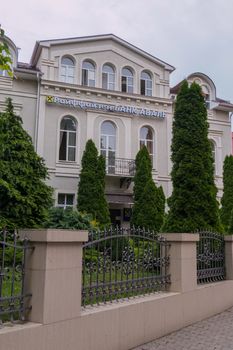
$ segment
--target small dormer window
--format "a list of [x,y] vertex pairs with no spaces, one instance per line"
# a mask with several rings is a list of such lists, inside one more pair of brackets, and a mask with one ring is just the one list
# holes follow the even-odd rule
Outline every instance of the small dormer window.
[[74,73],[75,65],[73,59],[72,59],[69,57],[63,57],[61,61],[61,70],[60,79],[62,82],[69,83],[74,83]]

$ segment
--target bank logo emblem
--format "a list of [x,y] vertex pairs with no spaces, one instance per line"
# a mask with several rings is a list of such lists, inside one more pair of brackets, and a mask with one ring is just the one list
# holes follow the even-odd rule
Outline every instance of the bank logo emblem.
[[49,103],[53,103],[54,101],[54,97],[52,96],[47,96],[47,102]]

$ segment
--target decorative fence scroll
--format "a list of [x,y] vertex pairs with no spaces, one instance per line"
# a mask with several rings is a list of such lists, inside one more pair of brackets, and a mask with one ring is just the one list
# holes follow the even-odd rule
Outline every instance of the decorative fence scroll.
[[209,283],[218,281],[225,280],[225,248],[224,235],[207,231],[200,231],[199,234],[200,240],[197,244],[197,281],[200,285],[200,283]]
[[26,306],[26,300],[32,295],[24,293],[25,264],[25,255],[26,251],[29,247],[27,240],[19,240],[17,232],[11,233],[5,230],[0,231],[0,327],[6,322],[10,321],[12,322],[21,320],[22,322],[25,318],[25,313],[29,306]]
[[136,228],[127,229],[121,228],[112,228],[102,231],[93,231],[89,232],[89,241],[83,245],[82,300],[83,307],[88,304],[92,305],[134,296],[165,290],[166,286],[170,281],[170,277],[167,270],[169,263],[168,248],[168,244],[163,237],[155,233]]

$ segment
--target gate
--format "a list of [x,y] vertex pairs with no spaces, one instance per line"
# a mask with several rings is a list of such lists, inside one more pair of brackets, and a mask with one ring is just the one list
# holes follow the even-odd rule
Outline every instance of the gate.
[[200,240],[197,244],[197,281],[200,285],[200,283],[209,283],[218,281],[225,280],[225,247],[224,236],[221,234],[208,231],[200,231],[199,234]]

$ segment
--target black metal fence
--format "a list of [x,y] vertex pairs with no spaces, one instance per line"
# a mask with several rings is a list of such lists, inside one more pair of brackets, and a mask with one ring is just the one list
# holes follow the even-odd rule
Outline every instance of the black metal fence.
[[29,307],[26,302],[31,295],[29,294],[26,295],[24,290],[25,268],[25,255],[26,251],[29,247],[28,240],[20,240],[16,231],[13,233],[4,230],[0,232],[0,328],[4,322],[24,321],[26,311]]
[[225,280],[225,249],[224,236],[221,234],[208,231],[202,231],[198,232],[200,236],[200,240],[197,245],[197,281],[200,285],[200,283],[209,283],[218,281]]
[[135,160],[122,158],[108,157],[110,158],[105,158],[106,164],[106,174],[109,175],[116,175],[132,177],[135,175],[136,168],[135,164]]
[[83,245],[82,300],[82,305],[103,303],[124,298],[165,290],[166,286],[170,281],[170,277],[167,270],[169,263],[168,244],[163,237],[155,233],[140,229],[133,228],[129,229],[117,228],[112,228],[102,231],[93,231],[89,232],[89,241]]

